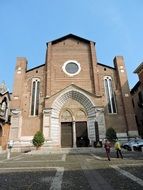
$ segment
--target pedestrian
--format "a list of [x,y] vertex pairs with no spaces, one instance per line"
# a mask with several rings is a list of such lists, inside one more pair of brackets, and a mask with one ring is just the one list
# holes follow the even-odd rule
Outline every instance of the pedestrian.
[[108,160],[110,161],[110,150],[111,146],[110,142],[106,139],[104,145],[104,146]]
[[114,147],[116,151],[116,155],[118,159],[119,158],[119,154],[120,156],[123,160],[123,155],[122,154],[120,142],[119,142],[117,138],[114,146]]

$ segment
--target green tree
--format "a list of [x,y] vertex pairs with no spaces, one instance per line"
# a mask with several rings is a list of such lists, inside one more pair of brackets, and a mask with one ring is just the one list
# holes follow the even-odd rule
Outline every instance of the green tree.
[[45,139],[42,132],[41,131],[37,131],[32,140],[33,145],[38,149],[40,147],[44,144]]
[[106,133],[106,137],[109,141],[114,142],[115,140],[116,139],[117,139],[116,131],[111,127],[107,129]]

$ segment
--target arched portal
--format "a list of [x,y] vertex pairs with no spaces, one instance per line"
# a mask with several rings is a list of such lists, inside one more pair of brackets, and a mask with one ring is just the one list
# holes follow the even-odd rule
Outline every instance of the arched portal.
[[83,106],[78,102],[77,101],[70,98],[66,101],[66,102],[61,109],[60,114],[61,132],[61,147],[87,147],[89,146],[89,142],[87,128],[87,115],[85,110]]
[[72,99],[80,103],[84,108],[86,112],[87,116],[87,125],[88,137],[90,141],[95,141],[95,125],[96,117],[95,106],[94,104],[88,96],[80,91],[76,90],[70,90],[62,94],[56,98],[52,105],[51,117],[51,121],[50,134],[51,139],[59,144],[61,144],[61,130],[60,125],[61,127],[60,118],[60,112],[65,103],[70,99]]

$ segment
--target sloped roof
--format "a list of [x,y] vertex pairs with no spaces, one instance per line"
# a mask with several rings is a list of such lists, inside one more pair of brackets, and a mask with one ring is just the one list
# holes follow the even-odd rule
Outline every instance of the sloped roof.
[[142,82],[138,81],[131,90],[130,93],[133,94],[135,93],[133,92],[136,92],[139,87],[141,84],[141,83]]
[[45,66],[45,64],[44,64],[37,66],[27,70],[26,72],[29,72],[33,70],[38,69],[41,67]]
[[[56,39],[52,41],[51,42],[53,44],[55,44],[59,42],[69,38],[73,38],[78,40],[83,41],[87,43],[93,42],[94,44],[96,43],[92,41],[78,36],[73,34],[70,34],[66,35],[62,37]],[[49,42],[47,42],[47,46],[48,44]]]
[[142,68],[143,70],[143,62],[136,68],[137,69],[133,72],[138,74],[141,70]]
[[0,93],[0,97],[4,97],[7,96],[10,101],[11,97],[10,99],[10,94],[7,90],[7,92],[3,93],[4,94]]
[[115,69],[115,68],[101,63],[97,62],[98,65],[109,68],[110,69],[116,70]]

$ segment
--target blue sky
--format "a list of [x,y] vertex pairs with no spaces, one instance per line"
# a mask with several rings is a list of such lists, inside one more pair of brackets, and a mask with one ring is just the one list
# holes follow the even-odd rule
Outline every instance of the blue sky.
[[96,42],[97,61],[99,62],[113,67],[113,58],[118,55],[122,55],[125,61],[128,77],[130,88],[134,86],[138,80],[138,76],[133,72],[143,60],[143,33],[142,35],[143,27],[143,0],[0,0],[0,82],[4,81],[11,92],[13,88],[14,73],[16,61],[16,57],[26,57],[28,61],[28,69],[43,64],[45,60],[46,42],[50,41],[68,34],[72,33],[79,36]]

